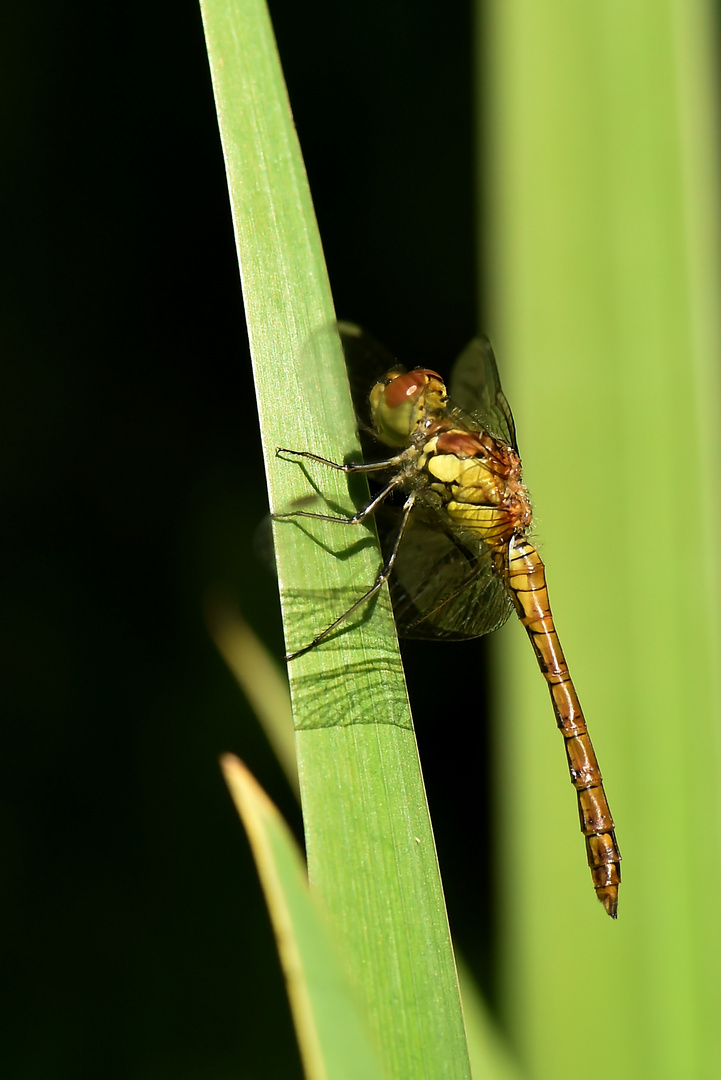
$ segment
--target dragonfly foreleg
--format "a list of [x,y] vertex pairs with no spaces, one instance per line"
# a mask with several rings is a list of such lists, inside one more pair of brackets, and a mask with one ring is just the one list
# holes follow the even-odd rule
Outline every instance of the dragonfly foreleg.
[[286,454],[320,463],[336,470],[349,474],[377,472],[398,467],[406,462],[407,458],[405,451],[389,459],[372,463],[338,463],[307,451],[296,451],[281,447],[276,447],[276,456]]
[[[317,636],[306,646],[292,653],[287,653],[285,659],[290,661],[308,652],[317,646],[341,624],[351,616],[364,604],[369,601],[377,594],[392,572],[400,545],[416,496],[416,492],[411,492],[408,497],[403,507],[401,522],[392,548],[375,581],[371,587],[339,617]],[[330,520],[346,520],[332,517]],[[394,485],[389,485],[384,494]]]

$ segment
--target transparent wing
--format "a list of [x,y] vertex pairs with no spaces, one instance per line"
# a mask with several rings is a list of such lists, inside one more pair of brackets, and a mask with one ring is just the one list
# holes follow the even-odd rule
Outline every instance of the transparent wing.
[[[452,409],[456,411],[459,423],[472,430],[480,427],[517,450],[517,438],[511,410],[502,388],[492,347],[487,337],[473,338],[455,361],[448,386]],[[369,332],[353,323],[337,322],[336,328],[341,338],[349,374],[352,392],[361,430],[369,431],[372,427],[368,402],[369,390],[386,372],[401,366],[395,356]]]
[[514,420],[506,398],[503,392],[492,348],[487,338],[479,337],[472,340],[458,357],[452,370],[448,389],[453,406],[457,406],[466,416],[465,422],[467,426],[469,417],[490,434],[510,445],[517,451],[517,441]]
[[[478,637],[490,632],[505,622],[513,607],[509,594],[494,569],[490,552],[484,543],[470,530],[444,527],[444,518],[431,508],[417,506],[410,519],[402,539],[390,585],[399,632],[405,637],[460,640]],[[387,520],[381,531],[387,532]]]
[[373,436],[373,428],[369,402],[370,389],[389,371],[402,366],[389,350],[367,331],[352,323],[338,321],[336,327],[342,343],[354,405],[356,411],[360,432]]

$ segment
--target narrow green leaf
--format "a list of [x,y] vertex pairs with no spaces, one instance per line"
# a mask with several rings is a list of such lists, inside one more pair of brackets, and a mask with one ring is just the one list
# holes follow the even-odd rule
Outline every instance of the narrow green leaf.
[[[457,982],[435,852],[387,592],[329,640],[289,665],[310,876],[330,915],[389,1074],[403,1080],[417,1076],[468,1078],[469,1068]],[[334,512],[347,512],[364,493],[355,487],[352,497],[342,476],[317,464],[306,468],[274,456],[276,446],[310,450],[340,462],[359,450],[340,344],[332,328],[334,315],[316,224],[267,12],[260,0],[203,0],[202,9],[232,204],[255,373],[272,510],[282,512],[316,485]],[[343,527],[320,522],[304,524],[276,522],[275,541],[288,648],[305,645],[373,582],[381,559],[371,530],[350,534]]]
[[309,893],[303,858],[293,837],[278,811],[239,759],[226,754],[220,762],[225,779],[249,838],[269,909],[284,972],[305,1073],[308,1080],[375,1080],[382,1074],[339,962],[321,912]]
[[554,0],[543,4],[491,4],[484,51],[490,115],[486,119],[492,242],[487,276],[493,299],[491,325],[516,417],[527,482],[534,497],[556,620],[602,767],[624,860],[617,925],[606,919],[592,897],[562,750],[541,682],[523,636],[505,631],[498,684],[502,707],[499,772],[504,784],[504,978],[508,1022],[535,1077],[669,1078],[716,1075],[721,1054],[718,897],[721,890],[719,790],[719,573],[717,552],[720,512],[718,116],[717,36],[708,2],[578,4]]

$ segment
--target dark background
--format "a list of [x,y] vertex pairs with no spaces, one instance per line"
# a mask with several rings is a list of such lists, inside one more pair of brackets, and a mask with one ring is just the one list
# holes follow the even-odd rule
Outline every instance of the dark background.
[[[192,0],[100,5],[78,1],[27,6],[5,25],[3,148],[7,165],[3,251],[6,274],[0,297],[4,343],[2,484],[5,549],[3,676],[5,689],[2,833],[6,1072],[14,1077],[257,1078],[301,1076],[271,931],[248,847],[218,773],[218,753],[232,749],[246,761],[300,835],[300,815],[263,736],[205,632],[201,607],[204,590],[223,582],[276,656],[283,653],[276,584],[255,561],[252,537],[267,508],[235,249],[199,10]],[[298,4],[276,0],[271,11],[322,234],[338,315],[367,326],[402,358],[445,370],[477,325],[470,4],[417,0]],[[416,645],[406,654],[419,738],[454,933],[490,994],[493,927],[488,874],[478,855],[489,830],[482,649],[469,646]],[[466,700],[448,698],[443,676],[465,665],[478,675]]]

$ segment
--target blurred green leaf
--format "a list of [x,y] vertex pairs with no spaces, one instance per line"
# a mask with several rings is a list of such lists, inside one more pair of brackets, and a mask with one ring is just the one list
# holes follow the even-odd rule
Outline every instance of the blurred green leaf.
[[601,1076],[670,1078],[715,1075],[721,1060],[718,897],[721,884],[719,818],[719,568],[715,553],[719,527],[719,201],[716,35],[710,4],[575,5],[555,0],[544,5],[490,5],[484,38],[488,189],[490,325],[514,410],[557,622],[601,764],[624,858],[618,924],[608,921],[593,900],[561,746],[531,653],[516,627],[508,627],[498,648],[501,709],[498,772],[503,788],[503,984],[508,1024],[533,1077]]
[[292,712],[287,680],[281,672],[278,664],[243,618],[236,606],[225,596],[208,597],[206,604],[206,622],[217,648],[245,694],[260,722],[292,788],[299,796],[299,788]]
[[221,762],[225,779],[250,841],[270,913],[283,968],[306,1077],[310,1080],[375,1080],[382,1072],[344,976],[322,915],[309,893],[303,858],[291,833],[276,808],[240,761],[232,755],[225,755]]

